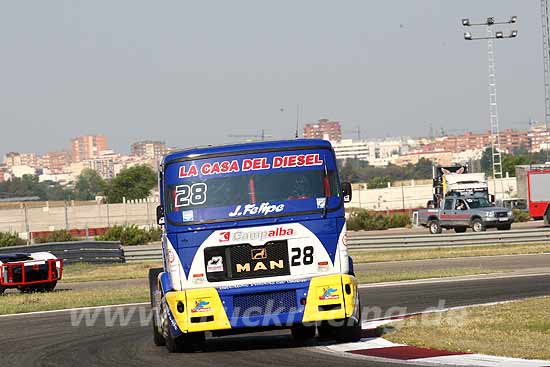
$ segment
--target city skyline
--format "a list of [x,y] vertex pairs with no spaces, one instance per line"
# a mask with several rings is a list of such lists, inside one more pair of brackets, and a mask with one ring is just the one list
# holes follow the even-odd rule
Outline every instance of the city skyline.
[[[542,121],[544,114],[543,76],[539,2],[534,0],[519,2],[510,0],[447,2],[421,0],[413,2],[403,1],[397,6],[383,2],[352,1],[346,6],[323,1],[285,2],[260,5],[250,1],[192,4],[175,3],[164,8],[135,3],[112,3],[108,14],[103,13],[101,4],[67,2],[43,4],[9,3],[0,14],[0,41],[4,55],[0,93],[4,104],[0,116],[5,133],[0,135],[0,155],[13,151],[36,151],[42,154],[59,148],[74,135],[103,134],[110,137],[112,149],[128,152],[130,142],[145,139],[164,140],[170,147],[229,142],[231,134],[256,134],[263,129],[272,137],[289,138],[294,136],[297,104],[301,106],[301,125],[323,118],[341,120],[346,128],[344,136],[354,136],[348,131],[360,126],[364,137],[382,137],[399,135],[424,136],[441,128],[484,131],[488,129],[486,46],[483,42],[472,44],[463,40],[460,18],[483,19],[488,16],[504,18],[517,14],[519,35],[516,40],[496,44],[501,128],[521,128],[530,120]],[[132,9],[132,17],[126,17],[128,8]]]

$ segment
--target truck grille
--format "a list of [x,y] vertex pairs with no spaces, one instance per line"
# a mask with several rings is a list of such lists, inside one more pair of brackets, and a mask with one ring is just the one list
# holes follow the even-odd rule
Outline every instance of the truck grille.
[[233,305],[235,309],[238,309],[241,315],[248,310],[251,315],[256,315],[258,314],[265,315],[281,313],[287,313],[296,310],[297,306],[296,290],[288,290],[286,291],[281,291],[266,293],[262,293],[250,295],[238,295],[233,297]]
[[496,212],[496,214],[495,214],[497,218],[504,218],[508,216],[507,212]]
[[[205,263],[207,278],[209,282],[223,281],[239,279],[247,279],[276,276],[290,275],[290,269],[288,255],[288,246],[287,241],[271,241],[262,246],[252,246],[249,244],[244,244],[215,247],[205,249]],[[209,271],[209,261],[216,257],[222,259],[223,267],[210,267],[210,269],[216,271]]]

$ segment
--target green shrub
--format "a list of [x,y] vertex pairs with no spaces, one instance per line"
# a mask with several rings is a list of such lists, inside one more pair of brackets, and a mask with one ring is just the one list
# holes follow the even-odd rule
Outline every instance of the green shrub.
[[142,229],[135,225],[127,225],[123,226],[115,226],[108,229],[104,235],[96,237],[97,240],[104,241],[120,241],[124,246],[142,245],[147,243],[160,241],[162,231],[160,228]]
[[19,238],[18,234],[14,233],[6,232],[0,232],[0,247],[6,247],[10,246],[23,245],[27,243],[23,240]]
[[410,217],[405,214],[392,214],[388,215],[378,212],[370,211],[363,209],[352,209],[347,220],[347,229],[355,231],[360,230],[381,230],[391,228],[399,228],[409,226],[411,223]]
[[513,212],[515,217],[515,221],[518,222],[526,222],[530,220],[530,216],[529,213],[519,209],[513,209]]
[[400,228],[407,227],[411,225],[411,218],[408,214],[399,213],[397,214],[390,215],[390,224],[389,228]]
[[66,230],[55,230],[48,235],[44,237],[40,237],[34,238],[34,242],[37,243],[62,242],[68,242],[75,241],[78,239],[73,236],[72,236],[70,232]]

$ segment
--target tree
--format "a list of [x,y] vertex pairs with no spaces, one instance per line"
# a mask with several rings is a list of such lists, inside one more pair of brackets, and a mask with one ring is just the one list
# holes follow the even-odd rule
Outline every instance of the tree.
[[530,162],[529,156],[525,155],[517,155],[519,156],[511,155],[506,155],[502,157],[503,173],[505,175],[507,171],[508,172],[510,176],[515,177],[515,169],[516,165],[528,165]]
[[106,188],[106,183],[103,179],[98,172],[92,169],[84,169],[78,177],[75,186],[74,195],[77,200],[93,200],[99,194],[104,192]]
[[144,165],[139,165],[130,168],[124,169],[114,178],[112,180],[107,190],[107,196],[110,203],[118,203],[122,202],[124,197],[129,200],[142,199],[148,197],[151,191],[157,184],[157,176],[155,172],[151,167]]
[[488,176],[492,176],[493,174],[493,165],[492,148],[488,147],[483,151],[482,156],[480,161],[481,171],[483,172]]

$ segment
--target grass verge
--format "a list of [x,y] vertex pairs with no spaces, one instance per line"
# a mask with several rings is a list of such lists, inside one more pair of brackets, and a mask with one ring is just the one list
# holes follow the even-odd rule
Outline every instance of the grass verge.
[[126,287],[124,288],[99,288],[91,290],[86,290],[56,291],[49,293],[34,293],[30,294],[14,293],[8,293],[1,297],[0,310],[0,315],[30,312],[43,311],[72,308],[98,306],[121,304],[139,302],[145,302],[149,300],[149,290],[145,287]]
[[149,268],[162,267],[162,263],[158,262],[137,262],[135,263],[109,264],[97,264],[81,263],[66,265],[63,270],[62,282],[83,282],[92,281],[117,280],[138,279],[147,278]]
[[425,315],[394,324],[398,331],[383,337],[397,343],[461,352],[468,352],[519,358],[550,360],[550,297],[525,300],[491,306],[474,307],[460,310],[450,311],[440,314]]
[[384,282],[399,281],[424,279],[435,278],[441,278],[471,275],[487,274],[492,273],[501,273],[508,272],[508,270],[498,270],[476,267],[469,268],[453,268],[429,270],[393,272],[390,273],[386,271],[379,271],[355,272],[360,284],[368,284]]
[[456,247],[441,247],[429,249],[411,249],[389,250],[375,250],[371,251],[351,250],[350,253],[356,263],[415,260],[453,258],[485,256],[532,254],[550,253],[550,244],[517,244],[515,245],[500,245],[478,246]]

